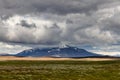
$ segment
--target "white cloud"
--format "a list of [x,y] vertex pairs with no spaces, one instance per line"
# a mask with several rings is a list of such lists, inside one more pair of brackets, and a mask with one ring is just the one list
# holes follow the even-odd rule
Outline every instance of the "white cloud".
[[32,48],[27,46],[22,45],[12,44],[0,42],[0,47],[1,45],[0,49],[0,53],[8,53],[15,54],[24,50]]
[[93,50],[94,53],[106,55],[115,56],[120,56],[120,52],[112,52],[108,51],[110,52],[105,52],[101,51],[97,52],[96,51],[94,52]]

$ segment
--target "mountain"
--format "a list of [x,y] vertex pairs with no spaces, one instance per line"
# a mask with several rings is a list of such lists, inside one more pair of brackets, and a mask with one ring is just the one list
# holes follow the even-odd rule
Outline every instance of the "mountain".
[[21,57],[89,57],[102,56],[102,55],[97,54],[89,52],[83,49],[80,49],[76,47],[72,47],[67,45],[68,46],[60,47],[46,48],[41,49],[43,48],[37,48],[33,49],[25,50],[17,54],[16,55],[16,56]]

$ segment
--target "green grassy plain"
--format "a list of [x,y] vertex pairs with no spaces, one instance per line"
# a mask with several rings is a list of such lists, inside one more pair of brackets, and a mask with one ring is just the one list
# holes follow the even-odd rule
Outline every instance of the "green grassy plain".
[[1,61],[0,64],[0,80],[120,80],[120,61]]

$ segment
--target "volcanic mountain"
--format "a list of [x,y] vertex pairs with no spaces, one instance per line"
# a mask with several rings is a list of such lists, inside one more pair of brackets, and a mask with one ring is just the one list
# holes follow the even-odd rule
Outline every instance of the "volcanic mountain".
[[17,54],[16,55],[16,56],[21,57],[63,57],[61,58],[65,57],[69,57],[67,58],[72,57],[97,57],[95,56],[99,57],[103,55],[101,55],[89,52],[83,49],[80,49],[76,47],[72,47],[67,45],[68,46],[60,47],[46,48],[37,48],[33,49],[25,50]]

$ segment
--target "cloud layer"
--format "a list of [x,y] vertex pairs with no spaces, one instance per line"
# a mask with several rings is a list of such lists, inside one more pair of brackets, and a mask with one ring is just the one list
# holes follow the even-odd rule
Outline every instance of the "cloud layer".
[[91,46],[99,45],[97,46],[104,45],[119,45],[120,43],[120,22],[119,24],[120,18],[120,1],[118,0],[0,0],[0,42],[28,44],[50,45],[56,45],[60,43],[64,42],[76,45],[76,44],[83,45],[93,45]]
[[[75,44],[75,43],[84,44],[94,44],[92,45],[101,44],[117,44],[119,41],[119,37],[118,35],[120,34],[119,31],[120,30],[119,25],[119,17],[116,15],[120,12],[119,10],[113,14],[113,13],[109,12],[111,13],[105,12],[107,11],[100,10],[89,16],[85,14],[77,14],[79,13],[73,14],[69,14],[65,16],[63,15],[44,14],[36,15],[28,14],[30,15],[15,15],[8,18],[4,20],[1,19],[0,33],[0,40],[4,42],[22,43],[39,44],[58,44],[61,42],[67,42]],[[111,12],[111,9],[110,10]]]

